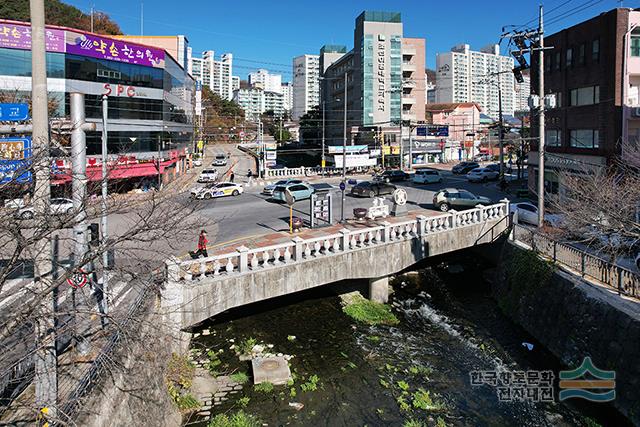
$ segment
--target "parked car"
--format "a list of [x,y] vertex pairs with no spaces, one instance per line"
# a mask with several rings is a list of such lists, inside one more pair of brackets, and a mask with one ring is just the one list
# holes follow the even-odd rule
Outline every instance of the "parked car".
[[491,159],[491,155],[489,154],[479,154],[473,157],[475,158],[473,159],[475,162],[490,161]]
[[215,182],[218,178],[219,172],[215,169],[206,169],[201,172],[201,173],[197,181],[197,182],[202,183],[206,183]]
[[466,177],[469,182],[485,182],[489,180],[496,180],[499,176],[499,172],[493,171],[486,168],[476,168],[467,173]]
[[437,170],[431,169],[417,169],[412,179],[413,183],[419,184],[440,183],[442,182],[442,178],[440,174]]
[[465,174],[474,169],[480,167],[480,165],[476,162],[461,162],[453,167],[451,171],[452,171],[453,174]]
[[[69,199],[65,198],[54,198],[50,200],[49,209],[50,214],[55,215],[73,214],[73,201]],[[19,209],[15,214],[17,218],[24,219],[30,219],[34,217],[34,206],[28,206]]]
[[213,161],[212,166],[226,166],[227,164],[227,156],[224,154],[216,154]]
[[494,164],[491,164],[484,166],[484,168],[489,170],[494,171],[499,173],[500,171],[500,164],[492,163]]
[[274,189],[278,186],[285,186],[291,184],[299,184],[303,182],[302,180],[298,179],[285,179],[287,180],[282,180],[278,181],[274,184],[270,184],[264,187],[262,193],[266,195],[271,196],[273,193]]
[[222,197],[229,196],[238,196],[243,193],[244,190],[242,186],[238,184],[229,182],[222,182],[192,190],[191,194],[193,198],[200,199],[209,199]]
[[286,201],[286,197],[285,195],[287,190],[292,194],[294,202],[300,200],[309,199],[315,191],[314,187],[307,183],[302,182],[302,183],[283,185],[276,186],[274,190],[272,195],[272,199],[282,201]]
[[[528,202],[510,203],[510,213],[513,214],[517,213],[517,219],[519,223],[526,223],[538,226],[538,209],[535,204]],[[561,227],[565,217],[561,214],[545,214],[544,220],[545,224],[554,227]]]
[[195,167],[199,167],[203,165],[202,159],[198,158],[197,158],[193,160],[193,166]]
[[397,188],[393,185],[388,183],[382,182],[374,182],[364,181],[357,184],[351,188],[350,194],[354,196],[376,197],[377,196],[387,194],[391,194]]
[[374,180],[386,182],[393,182],[404,181],[409,179],[409,175],[403,171],[399,170],[387,170],[380,174],[374,177]]
[[478,205],[488,205],[493,202],[488,198],[483,196],[477,196],[470,192],[462,189],[449,188],[447,189],[443,189],[436,192],[433,198],[433,205],[440,210],[444,212],[448,211],[451,208],[472,208]]

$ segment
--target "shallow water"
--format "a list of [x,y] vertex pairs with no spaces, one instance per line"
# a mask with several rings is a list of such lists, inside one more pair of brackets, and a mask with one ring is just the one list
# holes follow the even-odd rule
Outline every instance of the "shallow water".
[[[229,347],[251,336],[264,344],[273,344],[273,352],[294,355],[289,365],[298,378],[293,386],[276,386],[271,393],[257,392],[247,385],[242,393],[213,408],[213,414],[240,409],[237,397],[246,396],[251,399],[244,410],[269,425],[338,426],[400,426],[409,418],[422,420],[433,426],[439,418],[448,425],[473,426],[504,426],[587,425],[586,415],[599,420],[614,420],[617,426],[625,423],[606,406],[569,406],[565,404],[499,403],[495,389],[488,386],[471,387],[469,373],[474,370],[521,370],[534,369],[559,371],[559,363],[520,328],[501,314],[495,301],[490,298],[488,285],[482,282],[480,266],[464,257],[455,261],[465,266],[464,273],[450,274],[446,265],[433,266],[422,271],[420,276],[402,277],[394,282],[395,292],[390,301],[401,323],[396,326],[366,326],[358,324],[342,313],[339,297],[330,293],[335,286],[250,306],[203,326],[211,330],[212,335],[199,337],[192,342],[193,348],[223,350],[221,371],[241,370],[250,374],[250,362],[240,362]],[[412,397],[419,388],[429,391],[432,400],[440,406],[438,410],[400,409],[398,398],[411,405]],[[312,374],[319,377],[319,389],[303,392],[300,387]],[[190,425],[206,426],[206,419],[192,415],[186,422]],[[289,406],[290,401],[302,403],[305,407],[299,412]],[[522,342],[534,343],[534,348],[531,352],[522,346]],[[295,397],[291,396],[291,387],[295,388]],[[357,287],[360,283],[344,284]]]

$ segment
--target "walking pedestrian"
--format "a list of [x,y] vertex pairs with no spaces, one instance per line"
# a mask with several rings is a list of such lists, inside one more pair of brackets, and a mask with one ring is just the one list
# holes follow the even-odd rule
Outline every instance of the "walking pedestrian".
[[207,244],[208,242],[206,230],[201,230],[198,240],[197,250],[191,253],[191,258],[195,259],[199,258],[201,255],[206,258],[208,257],[207,248]]
[[248,169],[247,174],[248,183],[251,184],[252,180],[252,173],[251,169]]
[[233,171],[231,171],[230,176],[230,182],[233,183],[234,181],[235,175]]

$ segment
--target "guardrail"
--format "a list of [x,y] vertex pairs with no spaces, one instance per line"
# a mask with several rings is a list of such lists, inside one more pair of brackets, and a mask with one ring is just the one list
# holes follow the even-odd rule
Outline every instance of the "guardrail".
[[469,210],[458,212],[453,210],[441,215],[430,217],[420,215],[414,219],[395,223],[386,222],[377,226],[354,230],[343,229],[336,233],[309,239],[294,237],[291,241],[266,247],[248,248],[243,246],[232,252],[195,260],[181,261],[176,258],[166,261],[167,277],[174,281],[193,281],[203,277],[218,278],[225,278],[231,275],[248,273],[268,268],[284,266],[314,258],[364,249],[374,245],[381,245],[443,232],[505,218],[509,215],[509,200],[504,200],[499,203],[488,206],[479,206]]
[[640,278],[635,272],[610,262],[596,255],[557,241],[534,230],[515,224],[513,228],[513,239],[530,247],[534,251],[550,259],[555,263],[569,268],[577,272],[583,277],[588,277],[615,291],[619,294],[635,298],[640,298]]

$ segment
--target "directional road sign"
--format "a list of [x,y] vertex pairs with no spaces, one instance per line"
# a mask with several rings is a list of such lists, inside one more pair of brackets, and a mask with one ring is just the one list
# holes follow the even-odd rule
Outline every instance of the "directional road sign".
[[0,103],[0,121],[23,121],[29,119],[29,109],[28,104],[4,103]]

